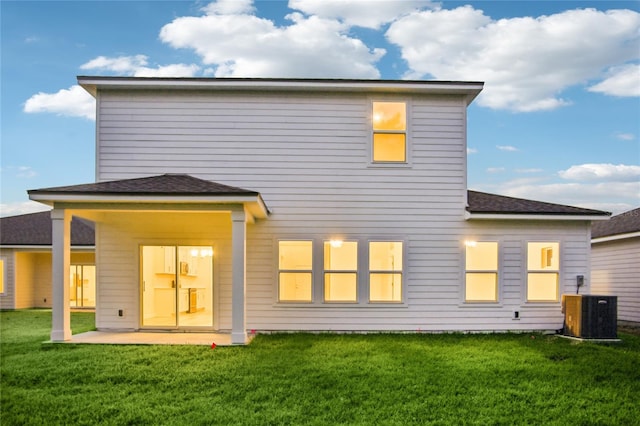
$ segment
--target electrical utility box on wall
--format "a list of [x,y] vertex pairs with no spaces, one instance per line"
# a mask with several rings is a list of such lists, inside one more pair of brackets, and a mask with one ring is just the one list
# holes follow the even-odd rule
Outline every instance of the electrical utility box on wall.
[[583,338],[604,339],[617,339],[617,296],[579,295],[562,295],[562,307],[564,314],[564,323],[563,334],[567,336]]

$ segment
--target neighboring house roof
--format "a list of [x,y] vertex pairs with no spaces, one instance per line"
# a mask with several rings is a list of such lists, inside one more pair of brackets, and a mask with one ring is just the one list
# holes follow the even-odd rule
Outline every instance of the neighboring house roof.
[[517,198],[480,192],[469,190],[467,211],[472,217],[481,218],[493,218],[493,216],[506,215],[512,215],[517,217],[524,216],[565,216],[570,217],[574,216],[598,218],[607,218],[611,213],[596,210],[576,207],[550,203]]
[[592,226],[592,239],[614,239],[631,237],[636,236],[640,236],[640,208],[637,208],[612,217],[609,221],[600,223],[594,223]]
[[[43,212],[13,216],[0,218],[0,246],[52,246],[52,223],[50,210]],[[71,223],[71,246],[95,246],[95,238],[94,223],[75,217],[73,217]]]

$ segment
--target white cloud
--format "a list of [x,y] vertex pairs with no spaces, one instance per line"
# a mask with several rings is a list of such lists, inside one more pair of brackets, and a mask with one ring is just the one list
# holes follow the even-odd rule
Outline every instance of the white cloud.
[[309,15],[314,15],[324,18],[341,20],[346,24],[352,26],[358,26],[367,28],[378,29],[383,25],[393,21],[401,16],[426,7],[435,7],[433,2],[426,0],[402,0],[404,1],[391,0],[289,0],[289,7],[303,12]]
[[524,169],[516,169],[515,172],[518,173],[527,174],[536,173],[540,173],[544,171],[543,169],[537,168],[528,168]]
[[157,68],[151,68],[143,67],[136,70],[133,75],[136,77],[191,77],[196,75],[201,68],[197,65],[193,64],[189,65],[183,64],[171,64],[173,65],[161,66]]
[[147,67],[148,59],[146,55],[129,56],[111,57],[100,56],[80,66],[82,70],[96,70],[104,72],[114,72],[120,75],[129,75],[137,77],[192,77],[200,70],[200,66],[193,64],[189,65],[183,64],[172,64],[155,68],[151,68]]
[[635,135],[631,133],[623,133],[621,132],[616,134],[616,138],[621,139],[619,140],[630,141],[635,140]]
[[620,165],[608,164],[583,164],[572,166],[568,169],[558,173],[561,178],[569,180],[582,181],[599,181],[622,182],[628,182],[633,181],[640,182],[640,166],[619,164]]
[[292,22],[287,26],[277,27],[272,21],[249,14],[247,6],[234,8],[218,2],[206,8],[206,15],[198,17],[181,17],[164,26],[160,32],[160,39],[174,48],[192,49],[201,57],[204,64],[215,67],[215,77],[282,77],[379,78],[380,74],[375,64],[385,53],[384,49],[370,49],[360,40],[348,35],[349,26],[334,19],[326,19],[316,16],[305,17],[299,13],[292,13],[286,17]]
[[640,96],[640,64],[632,64],[613,68],[609,72],[609,77],[597,84],[590,87],[588,91],[601,93],[608,95],[622,97],[635,97]]
[[255,10],[253,6],[253,0],[217,0],[204,7],[203,10],[208,14],[241,14],[245,13],[250,14]]
[[474,148],[467,148],[467,154],[474,154],[478,152],[478,150]]
[[124,56],[109,58],[111,57],[100,56],[80,66],[80,69],[88,70],[112,71],[121,74],[132,74],[138,69],[147,65],[149,59],[144,55],[136,55],[134,56]]
[[17,168],[17,172],[16,177],[21,178],[30,178],[34,177],[38,175],[36,171],[34,170],[29,166],[20,166],[18,167]]
[[503,167],[490,167],[492,168],[487,168],[487,172],[490,173],[494,174],[495,173],[501,173],[505,171],[505,168]]
[[95,99],[80,86],[75,85],[67,89],[62,89],[55,93],[49,94],[41,92],[32,96],[25,103],[23,111],[27,113],[38,113],[45,112],[57,114],[63,116],[78,117],[82,117],[93,120],[95,119]]
[[519,151],[516,147],[505,145],[497,145],[496,148],[502,151],[509,152],[515,152]]
[[412,13],[393,22],[386,34],[389,41],[399,46],[410,69],[408,77],[415,78],[431,77],[442,80],[485,80],[485,89],[478,99],[479,104],[495,109],[505,109],[522,112],[553,109],[572,103],[559,95],[564,89],[601,77],[603,71],[614,65],[619,66],[638,59],[640,50],[637,29],[640,25],[640,14],[631,10],[598,11],[593,9],[577,9],[547,16],[514,18],[495,20],[470,5],[450,10],[442,9]]
[[4,203],[0,204],[0,217],[12,216],[24,214],[50,210],[51,208],[43,204],[31,201],[24,202]]

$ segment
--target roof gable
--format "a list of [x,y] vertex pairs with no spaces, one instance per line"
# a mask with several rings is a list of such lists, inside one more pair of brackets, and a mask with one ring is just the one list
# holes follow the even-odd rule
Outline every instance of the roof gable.
[[[50,210],[43,212],[14,216],[0,218],[0,245],[5,246],[52,246],[52,223]],[[73,217],[71,223],[71,246],[93,246],[95,243],[95,237],[94,224],[89,221],[75,217]]]

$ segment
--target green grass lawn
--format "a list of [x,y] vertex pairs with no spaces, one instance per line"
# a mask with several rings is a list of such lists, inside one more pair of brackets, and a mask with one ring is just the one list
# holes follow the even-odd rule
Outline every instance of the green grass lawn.
[[[50,311],[1,312],[1,425],[38,424],[184,424],[188,425],[231,424],[267,425],[302,424],[330,425],[339,424],[383,425],[387,424],[486,425],[494,424],[621,425],[640,424],[640,337],[622,333],[623,344],[578,343],[557,337],[534,334],[469,335],[453,334],[358,335],[314,334],[258,335],[249,346],[211,348],[204,346],[122,346],[43,344],[50,332]],[[93,329],[93,313],[72,313],[73,333]]]

